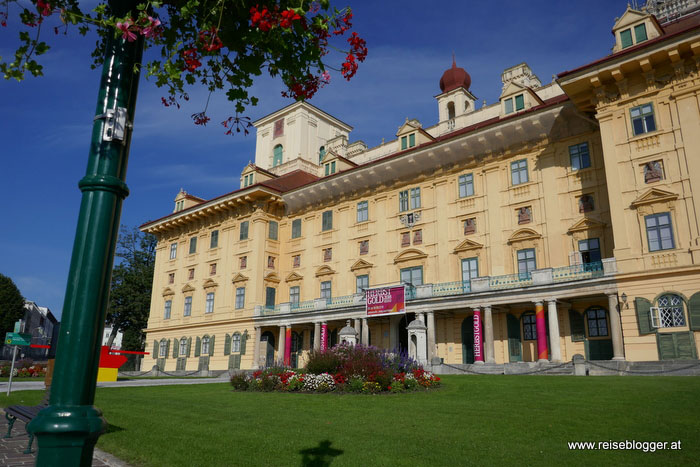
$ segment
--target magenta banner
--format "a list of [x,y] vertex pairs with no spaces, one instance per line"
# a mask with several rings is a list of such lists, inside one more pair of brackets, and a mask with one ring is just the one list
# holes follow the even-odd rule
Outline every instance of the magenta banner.
[[404,286],[396,286],[383,288],[369,289],[366,292],[366,310],[367,316],[374,316],[388,314],[401,313],[405,312],[405,299]]
[[474,310],[473,321],[474,347],[474,360],[484,362],[483,349],[483,333],[480,310]]
[[328,346],[328,344],[327,323],[326,325],[325,323],[321,325],[320,336],[320,350],[322,351],[326,351]]

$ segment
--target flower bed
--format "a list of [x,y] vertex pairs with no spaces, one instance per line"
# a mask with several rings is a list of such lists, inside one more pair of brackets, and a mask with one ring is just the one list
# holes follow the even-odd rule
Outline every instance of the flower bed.
[[[46,375],[46,371],[45,367],[39,364],[35,364],[28,366],[21,365],[21,360],[14,369],[13,372],[13,377],[43,377]],[[8,377],[10,373],[10,365],[5,365],[0,367],[0,377]]]
[[434,388],[440,385],[440,378],[425,370],[416,362],[404,353],[398,352],[386,352],[373,347],[340,345],[324,352],[312,352],[305,369],[294,370],[283,367],[273,367],[257,371],[252,374],[240,373],[232,376],[231,383],[235,390],[298,392],[339,392],[373,394],[382,393],[396,393]]

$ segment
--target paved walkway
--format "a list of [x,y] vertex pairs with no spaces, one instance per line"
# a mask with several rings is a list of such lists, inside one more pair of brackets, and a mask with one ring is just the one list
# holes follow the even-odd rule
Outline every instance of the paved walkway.
[[[18,419],[13,426],[12,434],[12,438],[0,438],[0,465],[5,466],[25,466],[34,465],[36,460],[37,442],[35,438],[31,454],[23,454],[28,444],[28,437],[25,427],[25,423]],[[98,449],[95,449],[92,466],[109,467],[129,467],[127,464],[115,457]],[[7,432],[7,420],[2,412],[2,423],[0,426],[3,437]]]

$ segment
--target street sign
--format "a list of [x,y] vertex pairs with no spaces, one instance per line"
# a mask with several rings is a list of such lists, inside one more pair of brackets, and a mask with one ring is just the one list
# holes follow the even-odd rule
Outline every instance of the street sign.
[[32,334],[23,333],[7,332],[5,338],[5,345],[12,345],[27,346],[31,345]]

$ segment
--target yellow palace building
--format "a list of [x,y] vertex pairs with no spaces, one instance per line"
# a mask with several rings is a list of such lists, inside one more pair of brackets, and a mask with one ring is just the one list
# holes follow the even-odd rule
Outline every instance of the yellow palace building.
[[[392,140],[372,148],[350,138],[352,126],[307,103],[297,102],[254,122],[257,134],[255,162],[242,169],[239,189],[209,200],[178,192],[173,213],[140,227],[158,238],[152,297],[144,369],[155,365],[166,371],[252,369],[280,362],[301,367],[308,352],[347,340],[389,349],[404,348],[425,364],[496,364],[539,361],[541,366],[570,361],[576,353],[589,360],[650,361],[698,358],[700,339],[700,197],[693,194],[700,185],[700,14],[688,14],[672,20],[629,8],[613,27],[615,42],[612,54],[559,76],[544,86],[525,62],[503,71],[500,102],[480,107],[470,92],[471,77],[455,63],[441,77],[437,123],[429,127],[416,120],[405,120]],[[365,303],[368,289],[404,285],[406,314],[368,316]]]

